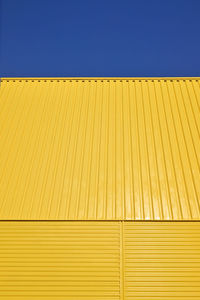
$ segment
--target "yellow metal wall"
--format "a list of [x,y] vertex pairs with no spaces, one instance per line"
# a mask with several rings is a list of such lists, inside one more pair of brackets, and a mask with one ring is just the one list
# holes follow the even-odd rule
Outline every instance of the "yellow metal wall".
[[85,79],[2,79],[0,90],[0,219],[9,220],[21,219],[26,220],[142,220],[200,220],[200,78],[172,79]]
[[138,300],[185,300],[200,299],[200,223],[193,222],[154,222],[142,223],[124,222],[124,241],[125,299]]
[[105,78],[13,79],[1,79],[0,96],[0,299],[49,300],[89,300],[121,300],[187,300],[200,299],[200,222],[183,222],[200,219],[200,78]]
[[120,238],[119,223],[83,222],[39,222],[0,222],[0,299],[47,300],[64,300],[68,299],[81,300],[95,299],[99,300],[120,299]]
[[118,221],[108,222],[45,221],[26,222],[2,221],[0,225],[0,299],[18,300],[57,299],[72,299],[81,300],[92,299],[151,300],[155,299],[160,300],[193,300],[200,299],[200,222],[122,222]]

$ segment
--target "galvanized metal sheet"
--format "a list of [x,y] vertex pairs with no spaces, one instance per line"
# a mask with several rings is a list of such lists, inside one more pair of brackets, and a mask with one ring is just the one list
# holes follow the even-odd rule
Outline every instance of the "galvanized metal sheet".
[[0,219],[15,220],[39,219],[49,220],[200,220],[200,78],[172,79],[121,79],[83,79],[2,79],[0,90]]

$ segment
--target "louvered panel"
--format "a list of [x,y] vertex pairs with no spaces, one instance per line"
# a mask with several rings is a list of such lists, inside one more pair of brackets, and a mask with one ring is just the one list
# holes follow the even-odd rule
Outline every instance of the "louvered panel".
[[2,79],[0,90],[0,219],[9,220],[157,220],[200,220],[200,82],[199,78],[189,78],[181,79],[171,78],[138,79],[134,78],[70,79],[30,79]]
[[161,300],[196,299],[200,299],[200,223],[192,222],[140,222],[136,223],[128,222],[124,222],[124,291],[125,299],[138,300],[151,300],[156,299]]
[[119,223],[95,222],[61,222],[0,222],[0,299],[25,299],[30,300],[37,299],[99,299],[120,299],[120,248]]

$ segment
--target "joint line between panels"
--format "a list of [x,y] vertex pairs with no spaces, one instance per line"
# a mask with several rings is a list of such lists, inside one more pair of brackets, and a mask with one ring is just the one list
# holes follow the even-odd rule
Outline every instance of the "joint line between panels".
[[124,221],[120,221],[120,299],[123,300],[125,299],[124,290]]
[[142,220],[144,219],[138,220],[125,220],[107,219],[109,220],[103,219],[88,219],[90,220],[84,219],[40,219],[11,219],[7,218],[9,219],[0,219],[0,223],[3,222],[47,222],[71,222],[88,222],[107,223],[105,222],[114,223],[122,222],[129,223],[200,223],[200,219],[194,219],[188,220],[190,219],[176,220],[177,219],[168,220],[162,219],[164,220],[153,220],[155,219],[149,220]]

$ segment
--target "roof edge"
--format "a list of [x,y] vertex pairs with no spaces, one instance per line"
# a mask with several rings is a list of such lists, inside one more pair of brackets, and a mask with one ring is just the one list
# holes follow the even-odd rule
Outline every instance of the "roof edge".
[[3,80],[200,80],[200,77],[4,77],[0,78],[1,82]]

